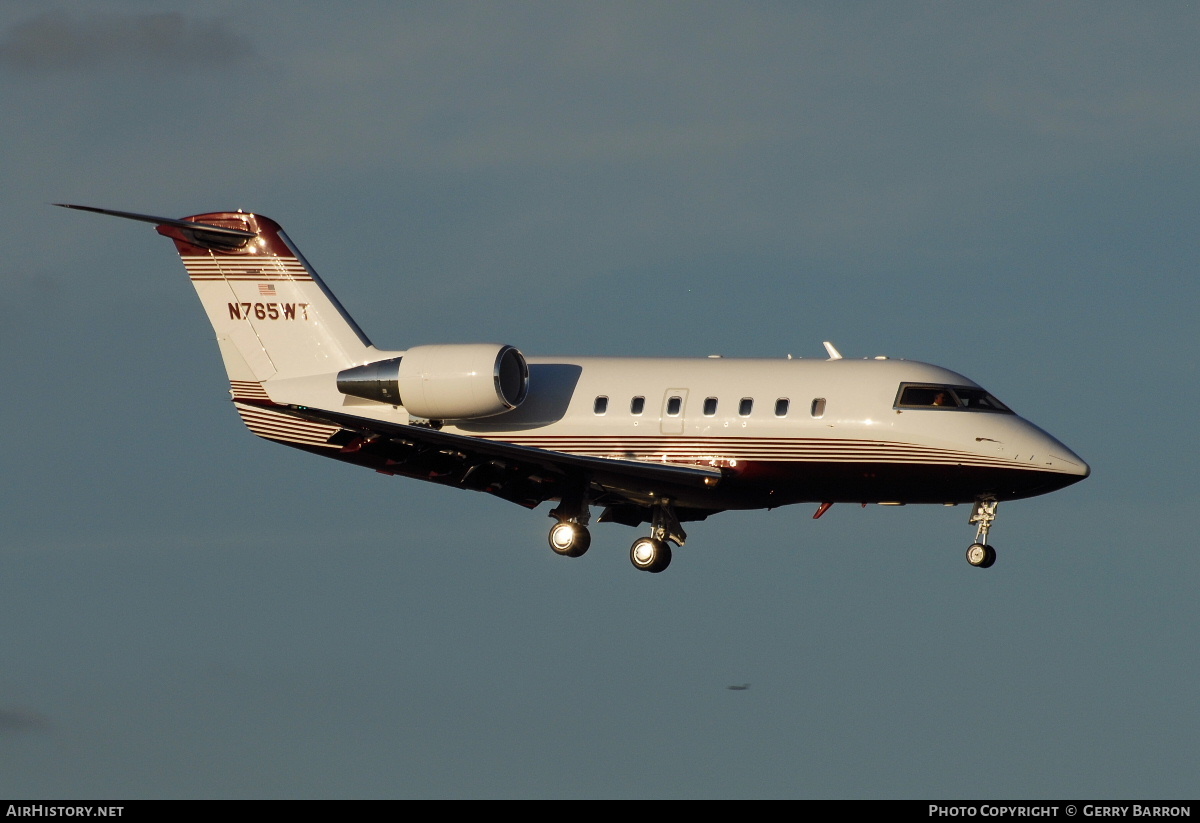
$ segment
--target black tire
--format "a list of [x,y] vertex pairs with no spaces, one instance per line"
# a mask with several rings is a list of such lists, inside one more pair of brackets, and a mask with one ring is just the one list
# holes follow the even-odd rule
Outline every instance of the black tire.
[[672,558],[671,548],[666,542],[650,537],[644,537],[636,539],[630,549],[630,559],[635,568],[652,573],[660,573],[668,567]]
[[985,545],[986,555],[987,555],[983,563],[980,564],[980,568],[989,568],[995,563],[997,556],[995,549],[989,545]]
[[980,543],[973,543],[968,549],[966,553],[967,562],[972,566],[985,568],[990,564],[987,562],[990,555],[994,563],[994,551],[989,553],[989,547]]
[[[548,534],[548,541],[551,548],[557,555],[568,557],[580,557],[590,548],[590,534],[585,526],[569,522],[561,522],[554,525]],[[570,538],[564,540],[564,534]]]

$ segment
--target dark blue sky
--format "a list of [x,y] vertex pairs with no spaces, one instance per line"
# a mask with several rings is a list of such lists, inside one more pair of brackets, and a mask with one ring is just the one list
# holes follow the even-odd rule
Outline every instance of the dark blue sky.
[[[0,795],[35,797],[1194,797],[1200,748],[1194,512],[1200,113],[1200,13],[1194,4],[472,3],[91,3],[8,2],[0,7],[0,237],[0,363],[4,524],[0,538]],[[822,356],[825,339],[851,358],[883,354],[933,362],[967,374],[1090,461],[1093,477],[1049,497],[1003,505],[992,538],[1001,558],[987,573],[966,565],[967,508],[835,508],[815,523],[808,507],[721,515],[694,527],[666,575],[637,574],[626,559],[633,529],[598,525],[587,557],[565,562],[544,545],[549,519],[489,497],[376,475],[256,440],[236,420],[212,335],[173,249],[149,227],[51,208],[58,201],[175,216],[242,207],[277,219],[378,346],[495,340],[538,354]]]

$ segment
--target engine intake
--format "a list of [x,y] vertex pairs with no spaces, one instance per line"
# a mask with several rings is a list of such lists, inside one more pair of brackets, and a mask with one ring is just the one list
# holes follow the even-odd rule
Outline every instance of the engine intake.
[[337,388],[342,394],[403,406],[413,416],[438,420],[483,418],[506,412],[519,406],[528,393],[529,368],[521,352],[514,347],[500,344],[452,344],[413,347],[402,356],[344,370],[337,375]]

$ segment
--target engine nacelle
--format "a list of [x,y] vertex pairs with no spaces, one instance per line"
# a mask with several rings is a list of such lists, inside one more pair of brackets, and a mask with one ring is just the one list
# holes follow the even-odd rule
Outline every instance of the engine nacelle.
[[527,396],[529,377],[528,366],[521,352],[512,346],[497,344],[452,344],[413,347],[399,357],[345,370],[338,374],[337,387],[343,394],[404,406],[412,416],[437,420],[470,419],[492,416],[516,408]]

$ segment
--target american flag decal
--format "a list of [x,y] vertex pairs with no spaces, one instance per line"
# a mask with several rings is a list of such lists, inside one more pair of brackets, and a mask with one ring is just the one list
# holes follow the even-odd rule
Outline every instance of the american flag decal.
[[265,283],[258,283],[258,289],[261,296],[275,296],[277,292],[275,284]]

